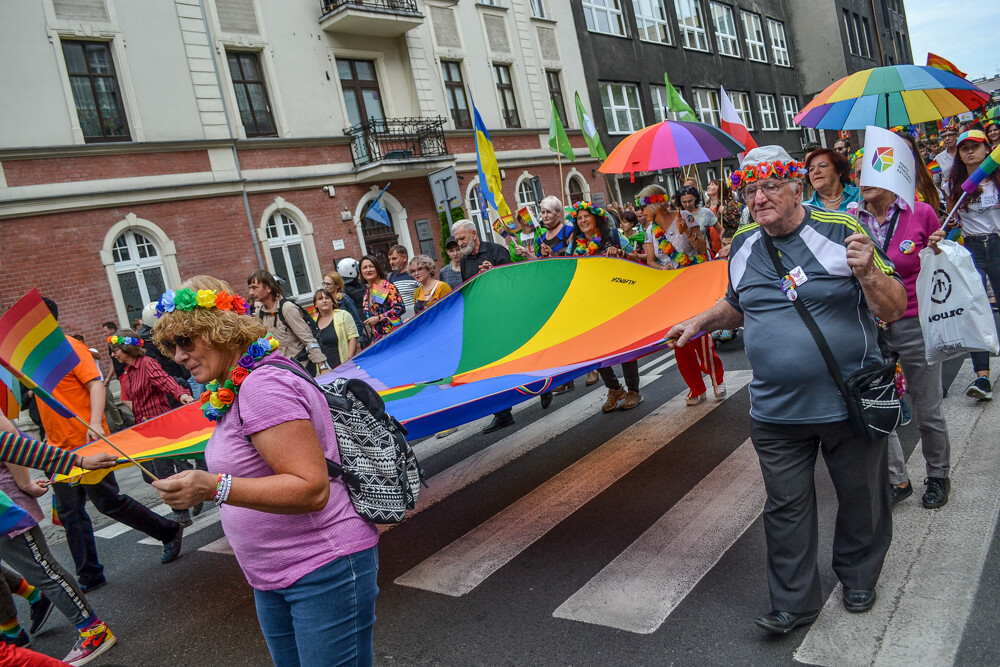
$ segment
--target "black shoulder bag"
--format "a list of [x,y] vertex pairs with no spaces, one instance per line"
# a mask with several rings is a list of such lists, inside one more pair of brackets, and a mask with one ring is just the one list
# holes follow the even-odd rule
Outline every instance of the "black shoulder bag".
[[[794,299],[793,305],[814,339],[835,382],[845,402],[852,430],[856,436],[873,441],[882,440],[898,426],[901,415],[900,403],[895,381],[895,362],[872,365],[858,371],[844,380],[831,349],[815,321],[801,299]],[[763,240],[780,281],[788,272],[783,266],[771,238],[764,232]]]

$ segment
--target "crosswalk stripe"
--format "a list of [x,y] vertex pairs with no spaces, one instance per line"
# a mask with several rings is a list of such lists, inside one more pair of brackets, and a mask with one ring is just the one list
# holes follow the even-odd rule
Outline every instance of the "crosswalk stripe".
[[198,549],[198,550],[226,555],[234,555],[234,552],[227,537],[223,537]]
[[[712,401],[691,407],[685,406],[686,390],[579,460],[493,517],[398,578],[394,583],[455,596],[466,594],[572,514],[670,442],[677,436],[712,412],[721,403]],[[735,371],[726,376],[727,383],[734,393],[748,383],[752,374],[748,371]]]
[[[99,530],[94,532],[94,536],[106,539],[110,539],[129,532],[132,528],[124,524],[116,522]],[[167,505],[162,503],[149,509],[161,516],[165,516],[173,510]],[[155,544],[162,544],[159,541]]]
[[[185,528],[184,533],[185,537],[200,531],[219,522],[221,518],[218,508],[213,507],[204,511],[199,517],[195,517],[193,525]],[[151,537],[139,540],[138,544],[153,545],[162,545],[162,542]]]
[[766,495],[757,457],[752,442],[748,439],[697,485],[680,501],[600,572],[554,611],[555,617],[601,625],[647,635],[657,630],[671,613],[762,513]]
[[[958,387],[944,402],[951,446],[951,476],[954,484],[948,504],[942,509],[930,511],[920,506],[921,481],[925,475],[925,463],[918,443],[908,462],[908,473],[916,488],[913,497],[900,505],[893,514],[893,540],[876,590],[879,597],[874,608],[865,614],[848,614],[841,605],[842,591],[839,583],[795,654],[797,661],[818,665],[867,664],[953,664],[970,613],[998,517],[1000,490],[995,481],[1000,474],[1000,451],[995,445],[1000,416],[990,404],[976,403],[967,398]],[[958,375],[959,379],[971,376],[971,366],[967,361]]]
[[[407,514],[408,519],[424,511],[447,497],[508,464],[598,413],[606,397],[602,392],[594,391],[585,395],[520,429],[482,450],[466,458],[428,480],[429,488],[421,489],[416,507]],[[661,376],[648,374],[640,377],[640,389]],[[380,534],[386,532],[401,524],[379,525]]]

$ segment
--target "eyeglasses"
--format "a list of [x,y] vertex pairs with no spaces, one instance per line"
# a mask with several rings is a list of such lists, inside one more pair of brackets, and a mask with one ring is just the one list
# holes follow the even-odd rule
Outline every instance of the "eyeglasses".
[[823,161],[821,162],[817,162],[810,166],[810,169],[827,169],[831,164],[827,161]]
[[323,281],[323,285],[326,287],[331,287],[335,286],[335,283],[331,281]]
[[785,183],[780,181],[767,181],[759,184],[749,185],[744,189],[744,197],[746,201],[750,201],[754,199],[758,191],[763,192],[766,197],[770,197],[776,195]]
[[174,339],[163,340],[163,345],[171,357],[175,354],[177,346],[179,347],[185,352],[191,352],[194,346],[194,340],[188,336],[180,335],[174,337]]

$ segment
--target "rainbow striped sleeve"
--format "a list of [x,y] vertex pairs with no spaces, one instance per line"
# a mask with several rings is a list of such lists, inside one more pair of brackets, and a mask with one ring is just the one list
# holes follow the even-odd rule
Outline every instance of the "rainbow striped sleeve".
[[7,432],[0,432],[0,460],[17,465],[41,470],[50,475],[59,474],[68,474],[74,466],[76,454],[32,439],[18,434]]

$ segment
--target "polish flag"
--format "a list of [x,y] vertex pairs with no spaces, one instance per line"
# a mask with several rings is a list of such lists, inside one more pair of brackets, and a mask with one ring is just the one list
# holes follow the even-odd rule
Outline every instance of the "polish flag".
[[721,129],[729,134],[745,146],[747,151],[757,146],[730,99],[724,88],[722,86],[720,101],[721,114],[720,123]]

